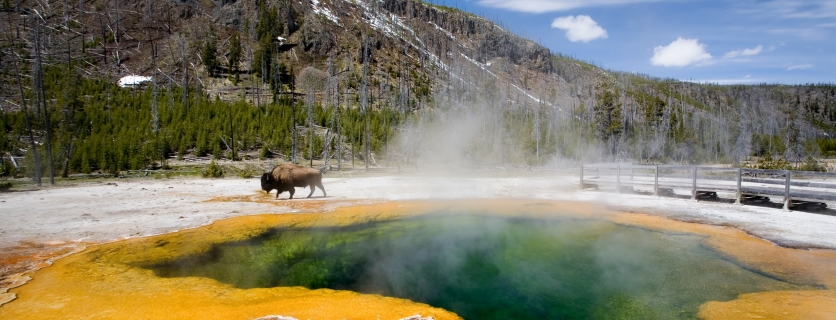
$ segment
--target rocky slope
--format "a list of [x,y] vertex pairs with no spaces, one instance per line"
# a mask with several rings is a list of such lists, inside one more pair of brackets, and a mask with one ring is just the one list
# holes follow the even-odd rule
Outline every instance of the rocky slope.
[[[9,21],[3,41],[33,55],[32,30],[42,23],[44,58],[52,63],[82,59],[84,72],[114,79],[128,74],[153,75],[156,64],[158,84],[170,87],[198,87],[209,95],[228,100],[245,99],[255,104],[270,100],[270,80],[259,77],[264,72],[255,65],[262,50],[278,52],[276,61],[296,76],[296,89],[286,82],[272,85],[276,92],[311,91],[319,102],[342,101],[345,108],[359,105],[366,98],[372,108],[394,108],[407,112],[458,104],[499,107],[543,114],[545,121],[556,123],[571,118],[580,135],[611,146],[610,155],[615,157],[629,148],[632,158],[660,158],[681,159],[699,154],[702,160],[719,147],[729,161],[766,152],[777,154],[795,153],[796,157],[817,154],[816,148],[800,146],[808,141],[833,136],[836,130],[836,87],[830,84],[795,86],[774,85],[724,86],[688,83],[602,69],[564,56],[507,31],[486,19],[454,9],[411,0],[269,0],[247,1],[226,0],[112,1],[44,1],[22,0],[4,11]],[[266,13],[275,15],[283,42],[259,43],[259,24]],[[233,34],[241,38],[240,82],[232,83],[227,66]],[[216,56],[222,66],[216,76],[209,76],[201,50],[208,42],[218,47]],[[602,125],[599,107],[605,92],[612,92],[616,106],[613,123]],[[302,74],[304,69],[314,68],[327,76],[327,84],[306,88]],[[19,100],[11,84],[0,92],[7,101]],[[14,84],[12,68],[4,68],[3,83]],[[12,54],[2,56],[3,66],[13,66]],[[601,134],[605,126],[618,130]],[[25,73],[31,64],[19,66]],[[14,103],[3,107],[14,111]]]

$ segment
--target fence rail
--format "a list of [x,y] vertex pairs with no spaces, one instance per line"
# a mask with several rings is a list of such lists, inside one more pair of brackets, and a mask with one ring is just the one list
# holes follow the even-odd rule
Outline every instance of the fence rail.
[[750,200],[768,200],[768,197],[782,197],[783,209],[788,210],[797,204],[814,203],[820,206],[827,206],[822,202],[836,202],[836,173],[780,170],[766,170],[742,168],[722,168],[691,166],[673,166],[614,164],[589,164],[580,166],[580,189],[591,187],[597,188],[602,185],[614,185],[617,191],[621,192],[627,188],[632,189],[636,187],[651,188],[654,195],[673,194],[675,189],[690,190],[691,200],[717,199],[717,192],[733,193],[737,204],[743,204]]

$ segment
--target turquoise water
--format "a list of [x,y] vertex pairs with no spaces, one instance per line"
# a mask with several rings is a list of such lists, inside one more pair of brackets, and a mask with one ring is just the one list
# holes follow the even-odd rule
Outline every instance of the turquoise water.
[[711,300],[726,301],[744,293],[803,288],[749,271],[721,258],[701,245],[702,236],[662,233],[596,220],[561,219],[546,220],[475,215],[440,215],[414,219],[379,222],[350,227],[294,230],[282,229],[249,241],[218,245],[203,256],[185,258],[170,264],[152,267],[157,275],[165,277],[192,276],[208,277],[243,288],[286,286],[341,289],[405,298],[450,310],[467,319],[695,319],[699,305]]

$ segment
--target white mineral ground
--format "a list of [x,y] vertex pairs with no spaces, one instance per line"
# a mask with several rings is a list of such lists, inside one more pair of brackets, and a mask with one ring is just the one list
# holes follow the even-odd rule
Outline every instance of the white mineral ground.
[[[327,173],[323,181],[329,197],[324,198],[318,189],[310,199],[305,199],[310,190],[297,188],[295,199],[287,201],[288,193],[284,193],[274,201],[275,191],[271,192],[271,201],[263,202],[240,201],[240,196],[263,197],[258,178],[246,179],[126,179],[87,183],[82,182],[68,187],[46,187],[36,191],[0,193],[0,250],[24,244],[93,243],[165,233],[196,227],[229,217],[266,213],[295,213],[304,201],[327,200],[326,208],[360,203],[392,200],[489,198],[494,199],[508,198],[585,201],[597,203],[611,210],[658,215],[678,220],[736,227],[751,234],[785,246],[836,249],[836,215],[832,209],[816,212],[793,211],[753,206],[632,194],[622,194],[600,191],[578,191],[578,175],[549,171],[521,171],[496,173],[477,172],[467,173],[420,173],[376,175]],[[217,197],[236,197],[227,202],[206,202]],[[689,190],[678,190],[678,194],[687,194]]]
[[[836,249],[836,212],[830,209],[818,212],[786,211],[780,209],[644,195],[578,190],[578,173],[547,171],[483,172],[432,173],[392,173],[380,174],[332,172],[326,174],[323,183],[329,193],[325,199],[319,189],[311,199],[305,199],[310,190],[297,188],[296,199],[287,201],[288,193],[283,193],[278,200],[265,198],[258,179],[124,179],[99,182],[78,182],[75,186],[45,187],[40,190],[0,193],[0,252],[19,251],[37,256],[50,249],[54,253],[41,264],[48,265],[49,260],[90,244],[160,234],[205,225],[217,220],[238,216],[267,213],[288,214],[309,210],[394,200],[482,198],[499,199],[507,198],[581,201],[597,203],[609,210],[657,215],[677,220],[735,227],[755,236],[789,247]],[[0,263],[0,276],[6,276],[0,287],[18,279],[9,279],[9,275],[26,270],[11,270],[13,262]],[[228,196],[227,201],[207,201]],[[687,190],[677,191],[687,195]]]

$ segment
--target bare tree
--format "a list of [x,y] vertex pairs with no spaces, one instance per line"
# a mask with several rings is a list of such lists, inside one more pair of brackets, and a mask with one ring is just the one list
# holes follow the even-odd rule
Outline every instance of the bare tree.
[[361,98],[361,110],[363,117],[364,127],[363,136],[365,169],[369,170],[370,150],[370,142],[369,114],[369,78],[369,60],[369,40],[367,35],[364,35],[363,42],[363,64],[362,75]]
[[309,149],[310,166],[313,167],[313,146],[314,134],[313,115],[314,111],[313,108],[316,103],[316,93],[322,90],[325,86],[324,82],[327,82],[327,75],[321,71],[313,67],[305,67],[300,73],[298,77],[305,95],[305,101],[307,112],[307,121]]
[[[87,28],[86,24],[82,23],[81,25],[82,29],[80,39],[80,45],[82,53],[83,59],[87,59],[87,54],[85,44]],[[78,0],[78,5],[79,19],[80,21],[84,21],[84,0]]]
[[[40,158],[37,149],[33,133],[32,125],[30,119],[28,111],[26,99],[22,83],[18,61],[16,52],[12,52],[11,55],[14,63],[15,75],[17,82],[26,126],[29,138],[30,148],[33,154],[34,162],[34,171],[36,184],[40,187],[42,185],[40,167]],[[8,15],[9,31],[7,34],[11,48],[15,48],[15,42],[11,35],[11,30],[12,26],[11,21],[11,10],[9,10]],[[18,29],[16,33],[20,33]]]
[[[341,113],[341,109],[338,105],[336,115],[338,142],[338,170],[342,170],[341,169],[343,154],[342,145],[343,147],[342,130],[341,120],[340,117]],[[343,96],[344,102],[343,108],[349,108],[349,86],[350,76],[353,75],[352,64],[350,60],[346,59],[345,64],[345,68],[348,73],[345,77],[344,92]],[[352,158],[353,156],[353,151],[352,153]],[[352,159],[352,164],[353,162],[353,157]]]
[[158,133],[160,124],[159,123],[158,99],[157,88],[157,54],[156,43],[152,41],[151,43],[152,49],[152,67],[153,71],[152,76],[152,97],[151,110],[152,132],[156,134]]
[[188,45],[184,38],[181,43],[181,62],[180,60],[182,71],[182,80],[181,84],[182,90],[182,100],[183,108],[187,114],[189,110],[189,88],[188,65],[187,53]]
[[44,89],[41,50],[41,30],[43,21],[38,19],[34,25],[33,32],[35,56],[36,57],[35,70],[34,87],[37,92],[38,101],[41,106],[41,110],[43,117],[46,136],[47,161],[49,174],[50,185],[54,185],[54,175],[53,160],[51,140],[51,131],[50,114],[46,100]]
[[67,57],[68,71],[70,71],[72,62],[71,53],[71,36],[70,21],[69,4],[67,0],[64,0],[64,11],[63,11],[65,23],[65,31],[64,29],[65,34],[66,48],[67,52],[66,53]]
[[107,38],[105,33],[105,29],[103,19],[103,14],[100,13],[98,16],[99,24],[100,25],[101,41],[103,61],[105,66],[108,64],[107,59],[108,54],[107,47]]
[[[289,85],[290,87],[291,118],[292,142],[292,148],[291,163],[297,163],[297,154],[298,146],[297,148],[298,135],[298,131],[296,127],[296,102],[295,98],[296,94],[294,81],[290,81]],[[293,74],[293,69],[291,65],[291,74]]]
[[323,154],[324,166],[326,170],[330,170],[330,161],[331,141],[332,139],[331,132],[335,127],[335,119],[339,109],[338,82],[335,75],[334,64],[332,57],[329,57],[327,64],[327,76],[326,91],[325,95],[326,99],[325,103],[326,107],[326,113],[329,117],[329,124],[325,134],[325,142],[323,148]]
[[114,39],[116,46],[117,67],[121,67],[120,47],[119,43],[120,39],[120,13],[119,2],[122,0],[114,0],[115,6],[115,26]]

